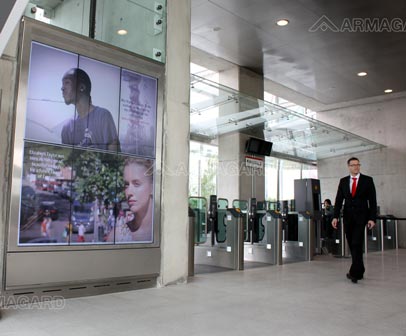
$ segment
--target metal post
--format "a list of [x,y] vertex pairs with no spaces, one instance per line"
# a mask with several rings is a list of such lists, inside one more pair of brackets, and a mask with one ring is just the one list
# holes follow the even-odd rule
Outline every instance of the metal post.
[[188,276],[194,276],[194,255],[195,239],[194,234],[195,236],[195,223],[194,218],[196,217],[189,217],[189,242],[188,261]]
[[277,244],[276,249],[276,261],[277,265],[281,265],[283,264],[282,251],[282,218],[278,217],[276,221],[277,225],[276,232],[275,231],[276,236],[276,240]]
[[316,253],[321,255],[322,253],[322,249],[321,232],[321,221],[317,220],[315,225],[313,220],[314,227],[316,228],[316,240],[315,244],[314,249]]
[[396,218],[395,223],[395,247],[397,251],[398,248],[398,221]]
[[368,242],[367,227],[365,227],[364,234],[364,253],[367,254],[368,252]]
[[236,248],[237,252],[237,263],[238,261],[237,269],[239,270],[243,270],[244,268],[244,234],[243,221],[241,216],[240,215],[237,219],[237,244]]
[[342,220],[340,220],[340,231],[341,247],[341,255],[343,258],[346,254],[345,249],[345,238],[344,225]]
[[89,23],[89,37],[93,39],[95,38],[96,22],[96,4],[97,0],[91,0],[90,3]]
[[307,260],[310,261],[312,260],[314,255],[315,249],[315,225],[314,220],[312,217],[308,219],[308,243],[307,241],[308,247],[308,253]]
[[381,250],[383,253],[384,249],[384,224],[383,226],[384,221],[382,218],[380,221],[380,227],[381,233],[380,231],[381,245]]

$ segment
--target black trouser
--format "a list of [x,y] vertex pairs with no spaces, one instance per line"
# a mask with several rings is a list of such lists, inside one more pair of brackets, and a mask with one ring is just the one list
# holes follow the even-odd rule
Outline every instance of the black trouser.
[[350,250],[352,258],[352,264],[349,272],[351,276],[357,279],[361,279],[365,271],[363,260],[363,249],[365,226],[367,223],[367,217],[362,214],[360,215],[352,212],[344,215],[344,227],[347,240]]

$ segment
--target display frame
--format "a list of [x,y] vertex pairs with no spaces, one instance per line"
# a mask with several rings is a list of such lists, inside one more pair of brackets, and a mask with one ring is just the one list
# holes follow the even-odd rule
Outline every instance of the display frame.
[[[16,90],[14,136],[13,146],[11,195],[9,213],[9,223],[7,233],[8,239],[7,252],[91,250],[153,248],[160,247],[160,216],[161,194],[162,136],[163,104],[165,76],[165,68],[162,63],[140,56],[119,48],[52,26],[24,17],[21,23],[18,63],[17,70],[17,86]],[[155,143],[154,188],[153,233],[151,242],[134,242],[80,245],[51,244],[39,245],[18,245],[19,232],[20,209],[24,151],[24,142],[27,105],[30,59],[32,42],[37,42],[42,44],[86,57],[127,70],[157,79]]]

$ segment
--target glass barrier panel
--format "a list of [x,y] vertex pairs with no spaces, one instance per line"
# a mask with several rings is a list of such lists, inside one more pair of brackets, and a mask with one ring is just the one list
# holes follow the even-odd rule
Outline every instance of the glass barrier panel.
[[263,240],[265,233],[265,227],[262,221],[263,221],[264,216],[266,216],[266,214],[264,213],[259,213],[261,214],[257,214],[257,218],[258,228],[258,240],[259,242]]
[[266,210],[266,206],[265,202],[257,202],[257,210]]
[[218,201],[217,217],[218,223],[218,229],[216,237],[216,239],[218,243],[222,243],[226,241],[226,235],[227,231],[226,222],[228,204],[228,200],[219,198]]
[[66,1],[44,0],[31,0],[27,6],[24,15],[33,19],[77,33],[85,36],[89,36],[90,0],[76,1]]
[[195,230],[194,235],[195,243],[200,244],[205,243],[207,239],[206,221],[207,211],[207,199],[200,197],[189,197],[189,206],[192,210],[194,215],[194,224],[195,224],[194,228]]
[[94,20],[95,24],[94,31],[91,27],[91,0],[74,1],[52,0],[31,0],[26,8],[24,15],[37,20],[86,36],[93,36],[97,40],[110,44],[163,63],[165,62],[166,40],[166,0],[151,1],[147,0],[117,0],[113,1],[103,0],[97,0]]
[[257,202],[257,215],[258,235],[258,240],[259,242],[263,240],[265,233],[265,227],[263,223],[263,217],[266,216],[266,202]]
[[233,204],[232,202],[234,208],[238,208],[240,209],[243,216],[244,236],[244,241],[247,242],[249,241],[249,237],[248,220],[248,201],[244,200],[233,200]]
[[248,201],[244,200],[233,200],[233,202],[232,204],[234,208],[239,208],[242,212],[246,212],[248,209]]
[[113,1],[103,0],[98,0],[96,11],[96,26],[95,37],[96,39],[107,43],[156,60],[163,63],[165,62],[166,39],[166,0],[159,0],[155,1],[145,0],[117,0]]

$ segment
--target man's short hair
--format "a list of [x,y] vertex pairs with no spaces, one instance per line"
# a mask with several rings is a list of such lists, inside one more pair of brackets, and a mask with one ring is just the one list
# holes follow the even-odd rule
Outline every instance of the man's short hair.
[[351,158],[347,160],[347,165],[349,165],[351,161],[355,160],[359,161],[359,159],[355,157],[351,157]]
[[64,78],[71,78],[74,82],[78,91],[83,94],[90,96],[91,90],[91,82],[90,78],[87,73],[83,70],[79,68],[72,68],[67,72],[65,73]]

